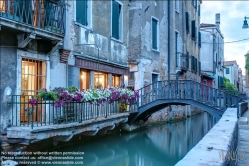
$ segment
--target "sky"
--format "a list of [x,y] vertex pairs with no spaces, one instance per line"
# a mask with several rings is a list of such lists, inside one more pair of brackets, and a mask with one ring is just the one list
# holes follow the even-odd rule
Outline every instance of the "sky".
[[[239,66],[242,70],[243,76],[245,73],[245,59],[244,55],[249,52],[249,28],[245,29],[242,29],[243,22],[245,16],[249,17],[249,1],[239,1],[235,0],[231,1],[225,0],[221,1],[211,0],[213,1],[207,0],[203,0],[201,6],[201,19],[200,23],[206,23],[215,24],[215,14],[220,12],[220,30],[224,37],[224,42],[236,41],[248,38],[248,40],[243,41],[239,42],[231,43],[224,44],[224,57],[226,61],[232,60],[236,60]],[[247,19],[248,23],[249,25],[249,19]]]

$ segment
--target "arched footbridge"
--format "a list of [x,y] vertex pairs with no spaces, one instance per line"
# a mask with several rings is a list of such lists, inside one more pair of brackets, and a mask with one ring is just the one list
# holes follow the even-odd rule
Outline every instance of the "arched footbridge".
[[238,97],[223,90],[213,88],[209,86],[190,80],[169,80],[165,81],[158,81],[153,83],[138,90],[139,94],[137,109],[130,115],[129,119],[129,123],[140,120],[145,120],[153,113],[167,106],[172,105],[192,105],[197,107],[211,114],[219,119],[228,107],[238,107],[239,99]]

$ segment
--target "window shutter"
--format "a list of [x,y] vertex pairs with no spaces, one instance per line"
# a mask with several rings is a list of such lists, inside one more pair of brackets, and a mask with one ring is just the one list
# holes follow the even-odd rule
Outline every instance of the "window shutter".
[[199,4],[198,7],[198,16],[200,16],[200,9],[201,9]]
[[186,16],[186,31],[189,32],[189,13],[187,12],[185,12]]
[[112,1],[112,37],[117,38],[115,39],[119,39],[119,16],[120,12],[119,3],[115,1]]
[[191,56],[191,70],[194,71],[194,58],[195,57]]
[[152,20],[152,47],[153,49],[157,49],[157,20],[153,19]]
[[82,24],[87,26],[88,25],[87,18],[87,0],[77,0],[76,3],[76,21]]
[[195,33],[196,35],[195,28],[196,28],[195,25],[195,20],[192,20],[192,25],[191,26],[192,32],[191,30],[192,39],[195,39]]
[[176,63],[176,67],[178,67],[178,60],[177,49],[178,45],[176,44],[178,44],[177,39],[178,41],[178,34],[176,31],[175,36],[175,53]]
[[198,42],[200,48],[201,46],[201,32],[197,33],[199,34],[198,37]]
[[199,75],[201,75],[201,62],[199,60]]
[[189,52],[187,52],[186,59],[187,66],[185,67],[189,68]]

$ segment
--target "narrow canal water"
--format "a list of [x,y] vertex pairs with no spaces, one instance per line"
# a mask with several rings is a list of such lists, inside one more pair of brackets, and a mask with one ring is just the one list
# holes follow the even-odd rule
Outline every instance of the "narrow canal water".
[[55,151],[68,152],[72,151],[77,152],[84,152],[83,159],[83,166],[173,166],[186,155],[188,151],[198,143],[203,137],[216,123],[216,119],[208,113],[202,113],[182,121],[151,126],[141,129],[138,131],[129,133],[123,132],[113,135],[106,136],[100,139],[94,140],[89,142],[77,144],[71,146],[58,149]]

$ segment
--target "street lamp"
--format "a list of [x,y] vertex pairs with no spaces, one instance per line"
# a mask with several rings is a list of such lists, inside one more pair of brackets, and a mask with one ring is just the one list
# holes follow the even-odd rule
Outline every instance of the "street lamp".
[[98,51],[98,62],[97,60],[98,64],[97,62],[98,66],[97,64],[98,76],[98,83],[100,79],[99,78],[99,46],[96,44],[77,44],[74,46],[87,46],[91,45],[97,47]]
[[242,27],[244,29],[248,28],[248,24],[246,19],[249,19],[249,17],[245,17],[247,16],[243,17],[245,18],[244,23]]

